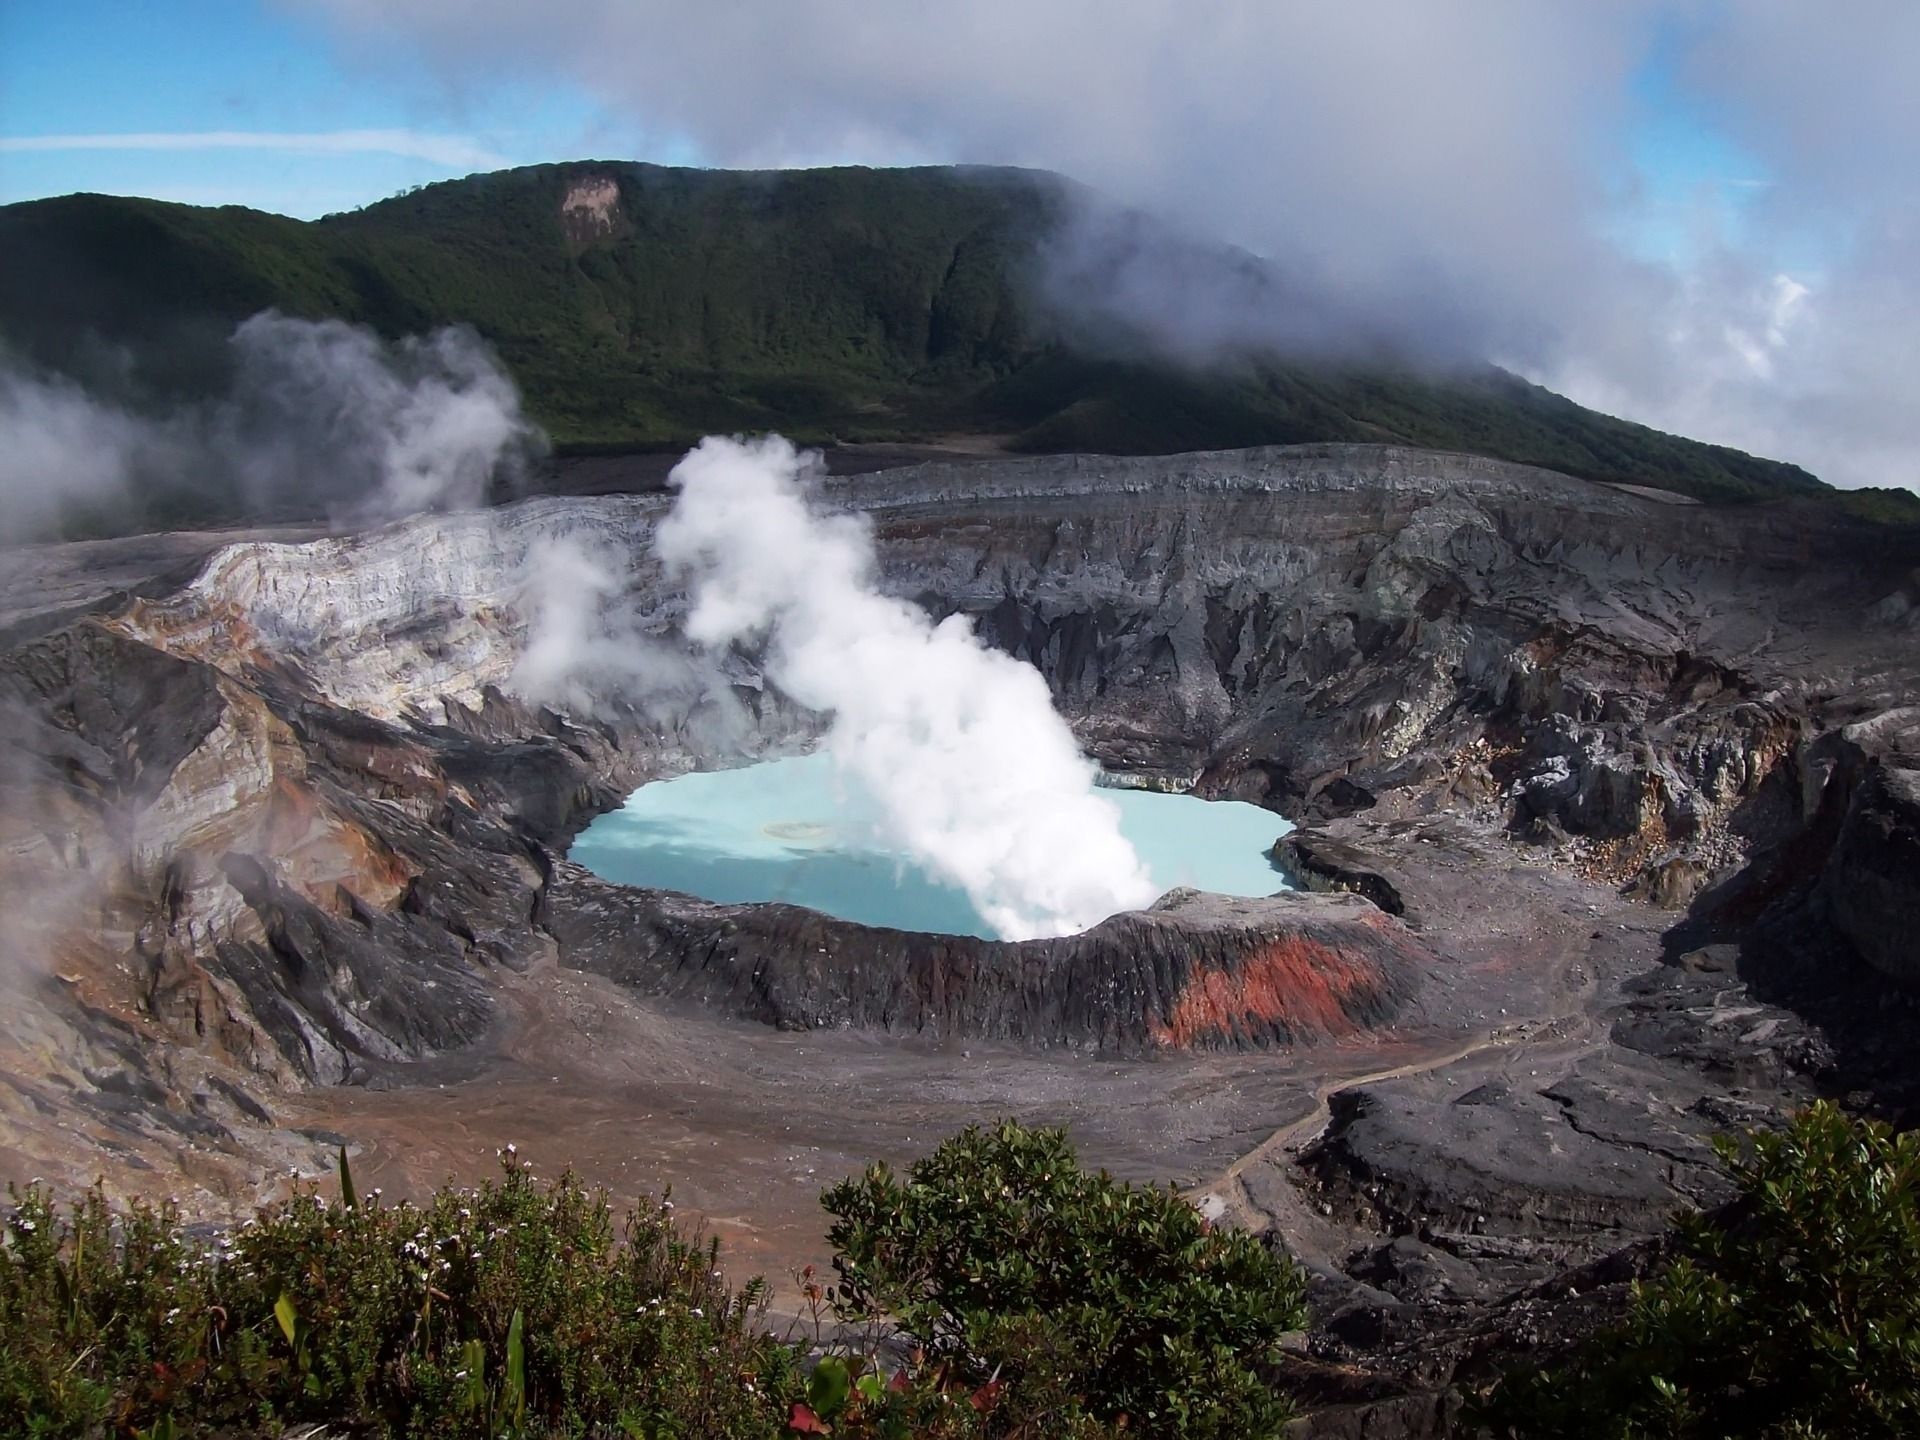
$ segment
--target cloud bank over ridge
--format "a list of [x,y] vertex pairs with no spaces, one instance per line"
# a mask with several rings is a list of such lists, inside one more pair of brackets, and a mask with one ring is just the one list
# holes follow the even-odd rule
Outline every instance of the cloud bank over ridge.
[[[1776,0],[1627,0],[1603,6],[1549,6],[1512,0],[1440,8],[1414,0],[1171,7],[1145,0],[985,0],[966,6],[811,0],[781,6],[561,0],[536,12],[503,0],[298,0],[333,22],[346,47],[416,55],[444,82],[542,73],[578,86],[631,117],[635,135],[672,136],[711,164],[982,162],[1051,168],[1272,259],[1338,314],[1431,352],[1483,355],[1590,403],[1663,427],[1804,463],[1838,484],[1913,483],[1920,473],[1920,408],[1906,403],[1916,379],[1909,340],[1920,295],[1920,108],[1906,74],[1920,46],[1920,9],[1889,0],[1821,10]],[[1760,173],[1691,174],[1659,127],[1705,128]],[[1652,232],[1684,234],[1684,256],[1649,254]]]

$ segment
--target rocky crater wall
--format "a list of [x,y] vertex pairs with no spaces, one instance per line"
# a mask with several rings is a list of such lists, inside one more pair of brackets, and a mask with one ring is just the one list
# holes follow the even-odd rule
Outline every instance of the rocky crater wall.
[[[530,561],[558,539],[625,558],[620,633],[673,647],[685,601],[650,558],[664,496],[544,500],[294,545],[249,541],[218,552],[188,584],[105,605],[0,657],[14,806],[5,856],[24,873],[86,876],[90,910],[64,934],[124,935],[137,1024],[280,1081],[342,1080],[482,1042],[495,1022],[493,973],[562,961],[776,1024],[837,1024],[1099,1046],[1296,1044],[1385,1020],[1409,1004],[1419,945],[1365,902],[1296,897],[1284,927],[1272,914],[1194,928],[1179,916],[1134,917],[1044,954],[837,928],[789,911],[720,911],[592,883],[558,859],[575,830],[642,780],[803,737],[809,724],[763,682],[750,652],[721,657],[729,731],[704,702],[603,686],[590,703],[545,707],[508,694],[537,609]],[[903,470],[826,483],[825,498],[871,517],[887,587],[939,614],[966,613],[990,641],[1040,667],[1084,743],[1107,767],[1313,817],[1472,811],[1572,865],[1678,905],[1837,817],[1770,895],[1799,894],[1822,873],[1833,924],[1870,965],[1912,979],[1902,933],[1913,796],[1897,712],[1915,695],[1914,559],[1897,539],[1782,508],[1675,507],[1519,466],[1381,447],[1313,447],[1154,459],[1056,458]]]
[[572,864],[556,874],[550,923],[564,962],[652,993],[688,998],[785,1028],[861,1027],[934,1038],[974,1037],[1107,1052],[1284,1046],[1347,1038],[1398,1018],[1436,957],[1397,922],[1358,898],[1283,894],[1260,901],[1177,891],[1146,912],[1116,916],[1078,936],[1010,943],[871,928],[785,905],[725,906],[607,884]]

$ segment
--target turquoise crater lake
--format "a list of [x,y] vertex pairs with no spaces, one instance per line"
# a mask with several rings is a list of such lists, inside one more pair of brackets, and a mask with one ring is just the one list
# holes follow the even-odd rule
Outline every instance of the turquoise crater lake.
[[[653,782],[632,793],[622,808],[597,817],[575,841],[569,857],[609,881],[677,891],[720,902],[787,902],[857,922],[918,931],[993,936],[965,893],[888,849],[877,836],[873,809],[843,785],[826,755],[809,755]],[[1276,839],[1293,828],[1283,817],[1254,805],[1116,788],[1100,791],[1121,810],[1121,826],[1162,892],[1182,886],[1241,896],[1263,896],[1288,888],[1267,854]]]

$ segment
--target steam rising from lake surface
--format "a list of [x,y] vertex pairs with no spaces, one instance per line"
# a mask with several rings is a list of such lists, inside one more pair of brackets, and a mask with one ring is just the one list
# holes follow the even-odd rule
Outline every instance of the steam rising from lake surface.
[[[894,928],[995,937],[999,932],[960,888],[904,856],[888,838],[889,824],[862,789],[846,783],[828,756],[816,754],[652,783],[635,792],[623,808],[597,818],[575,843],[570,857],[607,879],[633,885],[676,890],[724,902],[784,901],[844,918]],[[1267,895],[1287,887],[1266,854],[1276,838],[1293,828],[1284,818],[1254,805],[1104,788],[1098,797],[1118,810],[1118,830],[1150,872],[1152,896],[1181,885],[1236,895]]]
[[655,533],[655,550],[670,572],[685,579],[692,602],[684,625],[689,641],[712,652],[742,645],[762,653],[765,676],[788,697],[830,719],[820,747],[865,825],[885,838],[885,848],[962,893],[998,936],[1010,939],[1075,933],[1118,911],[1143,907],[1158,893],[1121,829],[1115,803],[1095,788],[1097,770],[1054,707],[1046,682],[1033,666],[986,646],[963,614],[936,620],[919,606],[881,591],[869,523],[862,515],[822,511],[807,488],[815,466],[783,438],[749,441],[708,437],[671,474],[679,497]]

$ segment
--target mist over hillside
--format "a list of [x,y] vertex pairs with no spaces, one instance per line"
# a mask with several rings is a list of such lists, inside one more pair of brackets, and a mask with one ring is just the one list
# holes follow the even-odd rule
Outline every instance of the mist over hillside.
[[356,211],[308,223],[255,211],[82,194],[0,208],[0,330],[15,369],[60,373],[133,413],[162,412],[233,384],[235,327],[261,311],[366,325],[390,340],[468,324],[499,353],[535,419],[562,450],[673,449],[706,433],[779,429],[807,444],[924,441],[963,436],[1009,450],[1154,453],[1321,441],[1386,441],[1465,451],[1720,501],[1826,492],[1800,468],[1670,436],[1588,410],[1482,362],[1432,346],[1412,354],[1348,321],[1253,257],[1108,207],[1069,181],[1039,172],[969,167],[733,172],[582,161],[522,168],[433,185]]

